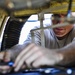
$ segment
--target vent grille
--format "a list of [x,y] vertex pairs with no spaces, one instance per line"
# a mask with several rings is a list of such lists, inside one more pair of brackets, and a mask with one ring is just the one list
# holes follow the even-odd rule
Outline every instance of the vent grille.
[[1,50],[4,50],[10,48],[16,44],[18,43],[20,35],[21,30],[24,24],[24,22],[21,22],[17,20],[9,19],[9,21],[7,23],[4,33],[2,43]]

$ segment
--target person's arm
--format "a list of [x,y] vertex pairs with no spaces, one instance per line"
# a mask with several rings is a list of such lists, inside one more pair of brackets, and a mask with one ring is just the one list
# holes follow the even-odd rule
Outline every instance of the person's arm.
[[[13,60],[14,61],[16,59],[17,56],[22,50],[25,49],[26,46],[28,46],[29,44],[32,43],[32,37],[31,37],[31,33],[28,34],[27,39],[24,42],[23,44],[18,44],[12,47],[10,49],[4,50],[2,52],[0,52],[1,57],[4,57],[4,55],[7,61],[7,58]],[[35,43],[36,45],[40,45],[41,43],[40,43],[40,32],[38,31],[35,32],[34,37],[35,38]],[[37,27],[36,25],[33,29],[36,29]],[[0,58],[3,59],[3,58]],[[1,54],[1,53],[3,53]],[[3,55],[2,54],[3,54]]]
[[26,65],[25,63],[26,67],[25,68],[29,67],[30,68],[37,68],[43,66],[51,66],[55,65],[53,66],[57,65],[61,66],[65,67],[63,66],[68,67],[69,65],[69,67],[75,64],[75,41],[70,44],[60,49],[49,49],[34,45],[35,44],[31,44],[25,49],[20,53],[16,59],[14,66],[15,67],[15,71],[19,71],[17,70],[21,69],[21,67],[25,61]]
[[64,47],[60,49],[59,49],[58,53],[61,53],[63,56],[63,60],[58,63],[59,65],[64,66],[70,66],[74,67],[75,65],[75,41],[73,41],[73,42]]
[[19,45],[21,44],[18,44],[14,46],[9,49],[8,49],[4,51],[1,52],[4,52],[4,60],[8,60],[9,59],[13,61],[15,60],[17,56],[26,46],[25,44]]
[[[7,62],[12,61],[14,62],[17,56],[23,49],[25,49],[25,48],[28,44],[31,43],[31,40],[30,39],[28,39],[29,40],[24,43],[24,44],[22,44],[22,45],[18,44],[10,48],[10,49],[4,50],[0,52],[0,73],[8,73],[8,70],[10,72],[11,71],[11,67],[8,64],[5,64],[5,63],[7,63]],[[3,61],[1,62],[1,60]],[[4,62],[3,62],[4,61]],[[4,64],[4,65],[3,65]]]

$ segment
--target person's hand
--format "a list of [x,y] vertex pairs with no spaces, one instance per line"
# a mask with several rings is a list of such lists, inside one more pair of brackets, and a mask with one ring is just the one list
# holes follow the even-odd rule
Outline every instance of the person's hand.
[[50,50],[45,48],[39,47],[41,46],[36,46],[35,44],[31,44],[25,48],[18,56],[15,61],[14,65],[15,69],[13,70],[18,71],[19,71],[23,65],[24,64],[26,65],[23,67],[28,68],[26,67],[31,68],[37,68],[41,66],[47,65],[48,66],[56,64],[62,60],[63,59],[62,55],[58,53],[55,51]]
[[[19,53],[25,48],[25,47],[24,43],[23,45],[17,44],[16,45],[12,47],[9,49],[5,50],[1,52],[0,53],[0,60],[2,60],[4,62],[9,62],[11,59],[14,63],[14,61]],[[12,71],[11,70],[13,68],[7,65],[0,65],[0,73],[4,73]],[[23,65],[22,69],[24,67]],[[9,68],[10,70],[8,70]]]
[[[1,63],[5,63],[10,61],[10,53],[5,51],[1,52],[0,53],[0,73],[4,73],[2,74],[10,72],[11,68],[10,66],[6,65],[1,65]],[[4,62],[1,62],[2,61]]]
[[9,50],[0,52],[0,60],[4,61],[5,62],[9,62],[11,58],[11,51],[7,51]]

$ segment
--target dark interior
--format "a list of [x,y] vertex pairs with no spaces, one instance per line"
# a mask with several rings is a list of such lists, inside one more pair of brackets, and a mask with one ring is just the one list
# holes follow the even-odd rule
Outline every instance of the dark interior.
[[24,20],[23,22],[18,20],[13,20],[15,19],[10,18],[7,23],[6,28],[5,28],[2,42],[1,46],[1,50],[6,50],[4,49],[10,48],[16,44],[18,43],[20,35],[21,30],[24,24]]

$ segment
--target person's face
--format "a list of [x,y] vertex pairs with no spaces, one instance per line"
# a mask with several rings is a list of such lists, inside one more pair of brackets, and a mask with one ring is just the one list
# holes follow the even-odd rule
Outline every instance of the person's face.
[[[73,27],[73,25],[69,25],[67,26],[60,27],[58,28],[54,28],[53,30],[57,37],[62,37],[69,33],[70,31]],[[64,14],[54,14],[53,16],[54,20],[53,18],[52,22],[54,25],[56,24],[60,24],[65,22],[64,21],[63,19],[67,16]],[[61,19],[63,20],[60,20]]]

